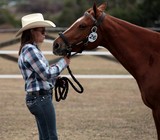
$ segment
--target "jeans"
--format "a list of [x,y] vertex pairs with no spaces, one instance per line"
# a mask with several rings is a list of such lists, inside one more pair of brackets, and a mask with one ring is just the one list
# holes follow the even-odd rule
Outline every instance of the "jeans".
[[35,117],[37,124],[39,135],[39,140],[58,140],[58,138],[56,128],[56,118],[54,106],[52,102],[52,95],[50,94],[46,95],[38,95],[40,96],[32,95],[26,95],[26,104],[29,110]]

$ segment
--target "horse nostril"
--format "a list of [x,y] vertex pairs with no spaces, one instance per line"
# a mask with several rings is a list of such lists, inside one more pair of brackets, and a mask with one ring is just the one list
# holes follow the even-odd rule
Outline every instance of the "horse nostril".
[[57,49],[61,46],[57,43],[54,44],[54,49]]

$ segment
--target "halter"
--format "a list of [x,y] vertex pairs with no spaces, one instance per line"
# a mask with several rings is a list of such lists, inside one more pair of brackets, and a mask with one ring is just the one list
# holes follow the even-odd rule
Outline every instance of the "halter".
[[69,42],[66,37],[65,37],[63,33],[59,33],[59,35],[64,42],[67,47],[66,51],[68,56],[70,56],[72,51],[72,47],[73,48],[81,44],[83,45],[81,49],[79,50],[81,51],[79,51],[72,55],[72,56],[78,53],[81,53],[85,48],[88,44],[89,42],[93,43],[92,42],[96,41],[96,40],[98,37],[97,30],[97,26],[98,26],[102,23],[104,18],[106,14],[103,12],[102,11],[102,15],[97,19],[92,15],[88,12],[86,12],[85,11],[84,16],[87,16],[91,18],[94,23],[92,29],[91,27],[91,31],[88,36],[87,36],[83,39],[77,43],[71,44]]
[[[64,35],[63,33],[59,33],[59,35],[62,39],[67,47],[66,52],[68,57],[70,57],[71,55],[72,48],[77,46],[81,44],[83,44],[83,46],[80,51],[73,54],[72,55],[72,56],[83,51],[88,44],[88,42],[92,42],[96,41],[96,40],[98,36],[96,32],[97,32],[97,26],[99,26],[102,22],[105,16],[105,13],[103,12],[100,18],[97,19],[92,16],[92,15],[87,12],[85,12],[84,15],[90,17],[93,21],[94,23],[90,33],[88,36],[79,42],[75,44],[70,44],[67,39]],[[55,86],[55,95],[56,101],[65,100],[67,96],[69,87],[68,84],[70,83],[74,90],[78,92],[79,93],[83,93],[83,89],[84,90],[82,86],[73,75],[68,65],[67,68],[71,76],[75,82],[76,82],[80,89],[77,89],[69,79],[65,77],[60,77],[62,78],[57,79]]]

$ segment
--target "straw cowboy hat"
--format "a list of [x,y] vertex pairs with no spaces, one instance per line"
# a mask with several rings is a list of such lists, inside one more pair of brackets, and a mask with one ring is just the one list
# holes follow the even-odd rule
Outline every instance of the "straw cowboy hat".
[[28,29],[30,29],[38,27],[47,27],[51,26],[52,27],[56,27],[56,25],[52,22],[48,20],[44,20],[43,15],[40,13],[36,13],[34,14],[30,14],[23,17],[22,18],[21,20],[22,24],[22,28],[16,33],[16,37],[18,36],[24,31]]

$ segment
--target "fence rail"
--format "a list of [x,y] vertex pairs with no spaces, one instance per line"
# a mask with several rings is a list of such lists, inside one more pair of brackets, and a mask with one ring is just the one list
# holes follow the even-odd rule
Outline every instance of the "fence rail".
[[[83,51],[83,52],[76,55],[101,55],[103,56],[104,55],[107,56],[105,55],[110,56],[111,56],[113,55],[109,52],[103,52],[97,51],[99,52],[93,51]],[[0,55],[3,54],[16,54],[17,56],[18,52],[19,51],[9,50],[2,50],[1,52],[0,50]],[[42,50],[43,54],[47,55],[51,55],[54,54],[50,51],[43,51]]]
[[[61,32],[67,29],[67,27],[56,27],[54,28],[46,28],[46,31],[49,32]],[[13,28],[11,29],[0,29],[0,33],[14,33],[18,31],[20,29],[18,28]]]
[[[75,75],[76,78],[87,79],[85,78],[89,79],[93,79],[91,78],[98,79],[96,78],[101,79],[132,79],[134,78],[130,75]],[[0,50],[0,55],[7,59],[12,60],[10,59],[14,59],[9,55],[17,55],[18,53],[18,51],[8,50]],[[81,54],[78,55],[94,55],[107,56],[111,56],[113,55],[109,52],[93,51],[85,51]],[[12,45],[16,43],[21,39],[17,38],[15,39],[4,42],[1,42],[0,44],[0,48],[5,47]],[[0,74],[0,79],[10,79],[17,78],[15,79],[20,79],[23,77],[20,75],[12,75],[14,74],[6,75]],[[68,28],[58,27],[56,28],[48,28],[47,31],[50,32],[61,32],[67,29]],[[20,29],[0,29],[0,33],[10,33],[14,32],[13,33],[18,31]],[[151,28],[147,28],[152,30],[155,31],[160,32],[160,28],[156,28],[155,27]],[[50,51],[44,51],[42,52],[46,55],[49,55],[54,54]],[[67,76],[65,77],[72,78],[68,75],[63,75],[61,76]],[[49,40],[44,40],[47,41],[52,42]],[[4,57],[3,55],[7,55],[7,58],[6,56]]]
[[[82,79],[132,79],[134,78],[130,75],[75,75],[74,74],[75,78]],[[22,75],[17,75],[19,74],[14,75],[10,74],[11,75],[0,75],[0,79],[22,79]],[[64,76],[70,78],[72,77],[69,75],[60,75],[63,77]]]
[[[57,27],[53,28],[46,28],[46,31],[49,32],[62,32],[66,30],[68,28],[66,27]],[[0,29],[0,33],[14,33],[18,31],[20,29],[18,28],[13,28],[11,29]],[[160,32],[160,28],[158,27],[150,27],[146,28],[154,31]]]

